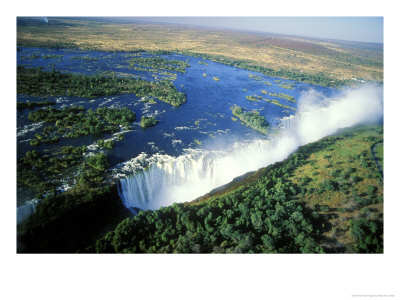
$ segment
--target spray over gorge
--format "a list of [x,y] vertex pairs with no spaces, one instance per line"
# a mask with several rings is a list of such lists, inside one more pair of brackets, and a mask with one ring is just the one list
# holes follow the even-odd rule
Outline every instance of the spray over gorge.
[[363,85],[356,88],[346,88],[337,97],[329,98],[313,90],[303,93],[298,102],[298,111],[296,115],[284,119],[283,128],[278,135],[269,139],[257,139],[246,142],[237,142],[228,149],[216,151],[199,150],[195,151],[191,150],[178,157],[155,155],[147,168],[120,181],[118,188],[120,197],[127,208],[156,209],[160,207],[192,200],[208,192],[217,187],[227,183],[238,176],[284,159],[299,147],[334,133],[339,129],[359,124],[379,121],[383,116],[383,88],[371,85]]

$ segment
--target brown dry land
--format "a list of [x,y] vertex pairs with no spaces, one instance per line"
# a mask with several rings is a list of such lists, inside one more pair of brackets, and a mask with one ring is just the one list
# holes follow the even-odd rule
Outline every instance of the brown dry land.
[[238,31],[189,26],[152,24],[133,22],[123,18],[119,20],[109,20],[97,18],[49,18],[49,23],[38,21],[34,22],[18,19],[17,34],[17,44],[23,46],[39,46],[74,45],[83,49],[94,49],[112,51],[157,50],[180,51],[223,56],[230,59],[245,60],[262,67],[280,71],[288,71],[307,74],[324,74],[336,80],[350,80],[354,78],[383,82],[383,46],[378,44],[325,40],[259,33],[242,32]]

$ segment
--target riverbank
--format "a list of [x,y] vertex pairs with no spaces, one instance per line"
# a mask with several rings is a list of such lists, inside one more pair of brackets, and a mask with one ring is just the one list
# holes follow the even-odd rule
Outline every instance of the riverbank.
[[[50,18],[48,24],[38,20],[26,20],[18,18],[17,45],[24,46],[87,49],[107,51],[169,51],[185,53],[207,57],[223,63],[246,65],[252,68],[263,68],[271,72],[275,72],[275,76],[293,79],[301,77],[311,79],[321,77],[328,81],[339,82],[363,80],[383,81],[383,50],[380,45],[364,43],[332,41],[327,42],[322,40],[234,31],[234,30],[213,29],[211,32],[203,28],[192,26],[146,24],[142,22],[114,22],[108,19],[97,19],[93,21],[89,18]],[[70,26],[74,28],[72,36]]]

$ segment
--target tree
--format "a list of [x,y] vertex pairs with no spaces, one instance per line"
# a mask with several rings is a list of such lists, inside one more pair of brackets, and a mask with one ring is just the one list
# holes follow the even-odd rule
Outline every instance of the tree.
[[140,125],[142,128],[146,128],[148,127],[155,126],[158,122],[154,117],[150,117],[142,116],[141,120]]

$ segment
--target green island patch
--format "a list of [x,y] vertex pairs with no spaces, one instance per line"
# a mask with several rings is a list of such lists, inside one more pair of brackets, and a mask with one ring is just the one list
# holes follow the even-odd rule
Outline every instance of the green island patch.
[[140,125],[142,128],[146,128],[154,126],[159,122],[155,119],[155,117],[142,116],[141,118]]
[[[186,68],[191,67],[187,62],[179,60],[168,59],[157,57],[136,57],[129,60],[130,66],[136,69],[135,65],[136,66],[140,66],[149,68],[156,71],[160,70],[165,70],[183,73],[186,73]],[[142,69],[146,71],[149,71],[149,69]]]
[[126,93],[133,93],[139,97],[150,96],[175,106],[179,106],[186,102],[186,97],[184,93],[179,92],[171,82],[167,80],[154,82],[131,78],[119,78],[115,76],[106,76],[94,75],[90,76],[62,73],[56,70],[50,71],[44,71],[39,68],[26,68],[17,66],[17,93],[21,94],[39,96],[74,96],[88,98],[95,98],[95,97],[116,95]]
[[234,105],[236,106],[229,108],[232,110],[232,114],[241,120],[245,125],[254,129],[262,133],[267,134],[268,132],[269,125],[266,120],[265,117],[261,116],[258,111],[245,111],[242,107],[238,106]]

